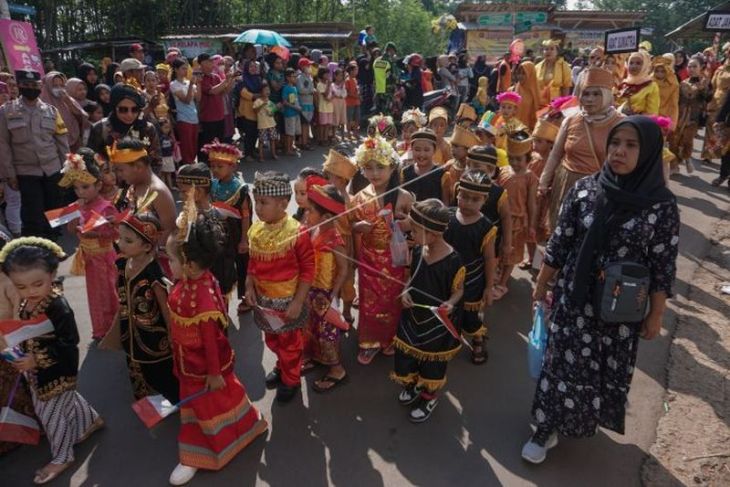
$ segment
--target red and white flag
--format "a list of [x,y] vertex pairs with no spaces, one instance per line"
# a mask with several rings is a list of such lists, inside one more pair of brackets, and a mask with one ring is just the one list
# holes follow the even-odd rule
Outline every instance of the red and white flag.
[[460,339],[460,334],[451,320],[449,316],[448,309],[443,306],[437,307],[433,306],[429,308],[432,309],[431,310],[439,320],[447,329],[454,338]]
[[78,203],[73,203],[65,207],[46,211],[45,215],[51,227],[55,228],[70,222],[81,217],[80,206]]
[[92,214],[91,218],[84,223],[80,232],[83,234],[93,230],[94,229],[109,223],[109,221],[103,216],[95,211],[92,210]]
[[212,202],[212,206],[216,208],[221,215],[225,218],[241,219],[242,217],[240,211],[235,207],[224,202],[220,201]]
[[36,318],[31,320],[0,320],[0,330],[6,342],[8,347],[14,347],[28,339],[35,338],[54,331],[53,325],[46,315],[40,315]]
[[139,418],[147,428],[152,428],[170,415],[178,411],[181,406],[201,396],[207,392],[207,389],[203,389],[173,405],[161,395],[157,395],[147,396],[133,403],[132,408]]
[[32,418],[22,414],[8,407],[3,407],[0,411],[0,441],[5,442],[11,442],[34,445],[38,444],[40,440],[40,431],[38,423]]

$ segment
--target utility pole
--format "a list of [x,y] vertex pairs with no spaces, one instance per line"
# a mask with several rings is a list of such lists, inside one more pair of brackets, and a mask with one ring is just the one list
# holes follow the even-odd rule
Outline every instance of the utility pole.
[[8,4],[7,0],[0,0],[0,18],[5,19],[9,19],[11,18]]

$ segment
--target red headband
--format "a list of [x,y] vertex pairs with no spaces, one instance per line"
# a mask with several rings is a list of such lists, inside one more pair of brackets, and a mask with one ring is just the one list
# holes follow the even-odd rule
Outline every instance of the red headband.
[[345,205],[342,203],[334,200],[324,192],[322,185],[316,184],[309,186],[308,184],[307,195],[307,199],[323,208],[334,215],[338,215],[345,212]]

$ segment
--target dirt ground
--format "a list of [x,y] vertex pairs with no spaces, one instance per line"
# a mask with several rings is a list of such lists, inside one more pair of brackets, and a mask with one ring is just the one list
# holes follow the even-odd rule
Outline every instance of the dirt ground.
[[667,391],[664,404],[665,414],[659,421],[656,441],[642,470],[642,483],[648,486],[690,485],[719,486],[730,486],[730,295],[723,295],[720,290],[722,283],[730,284],[730,221],[725,213],[711,239],[711,249],[705,260],[700,262],[691,282],[689,298],[677,301],[674,307],[678,315],[678,322],[668,365]]

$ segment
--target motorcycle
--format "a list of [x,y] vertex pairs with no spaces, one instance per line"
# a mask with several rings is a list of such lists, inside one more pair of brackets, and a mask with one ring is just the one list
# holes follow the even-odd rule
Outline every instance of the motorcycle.
[[428,114],[431,109],[438,106],[441,106],[448,110],[450,120],[453,120],[457,109],[456,104],[458,100],[458,93],[448,88],[443,88],[424,93],[423,112]]

